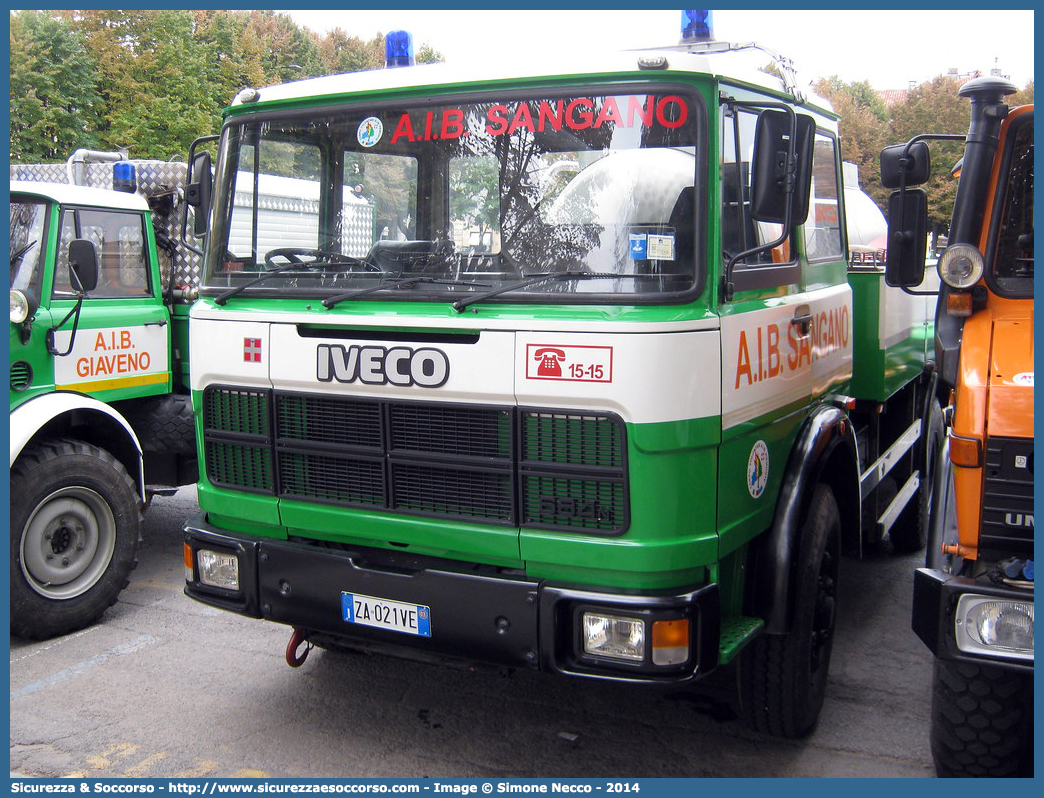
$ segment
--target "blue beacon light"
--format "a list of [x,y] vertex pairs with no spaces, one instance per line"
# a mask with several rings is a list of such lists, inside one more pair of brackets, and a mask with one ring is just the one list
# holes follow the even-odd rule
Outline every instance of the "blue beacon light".
[[402,30],[389,32],[386,36],[386,68],[413,66],[415,63],[412,36],[409,32]]
[[136,192],[136,176],[134,164],[123,161],[113,164],[113,190],[131,193]]
[[713,27],[713,12],[709,10],[683,10],[682,15],[682,43],[708,42],[714,40]]

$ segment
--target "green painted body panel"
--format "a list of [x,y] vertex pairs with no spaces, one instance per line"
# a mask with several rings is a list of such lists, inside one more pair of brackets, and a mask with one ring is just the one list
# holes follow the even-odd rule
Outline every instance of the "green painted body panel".
[[26,363],[31,370],[32,380],[24,390],[10,390],[10,409],[12,410],[34,397],[54,391],[54,378],[53,359],[46,349],[45,340],[46,331],[51,325],[51,313],[46,309],[42,308],[37,311],[29,340],[23,344],[21,340],[21,327],[13,324],[10,325],[9,349],[9,363],[13,366],[17,363]]
[[457,524],[450,520],[362,510],[300,501],[281,500],[279,506],[280,519],[290,534],[354,544],[404,550],[426,555],[481,562],[491,565],[516,568],[521,566],[518,556],[518,529],[491,525]]
[[200,508],[208,512],[215,523],[227,529],[268,538],[286,539],[286,529],[280,524],[277,501],[272,497],[216,488],[208,482],[201,463],[200,481],[197,488],[198,501]]
[[174,387],[180,389],[188,389],[190,383],[189,311],[191,305],[183,304],[177,304],[170,307],[171,321],[171,361],[172,379]]
[[934,323],[928,303],[934,308],[935,297],[911,297],[897,288],[885,287],[883,271],[849,272],[849,282],[853,290],[853,375],[850,391],[855,398],[883,402],[920,374],[934,349]]
[[[721,552],[723,556],[745,544],[771,526],[777,500],[791,449],[802,424],[808,416],[809,408],[803,403],[797,403],[731,429],[721,449],[719,478],[716,487],[719,533],[721,537]],[[757,497],[753,496],[747,486],[748,470],[752,451],[757,441],[763,441],[768,447],[768,480],[763,492]]]

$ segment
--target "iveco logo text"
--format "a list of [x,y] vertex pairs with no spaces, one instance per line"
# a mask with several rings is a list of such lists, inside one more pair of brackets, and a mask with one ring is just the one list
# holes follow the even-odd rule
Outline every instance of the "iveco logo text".
[[365,384],[407,386],[416,385],[428,388],[440,387],[449,377],[449,359],[443,351],[432,348],[412,349],[408,347],[350,346],[320,344],[317,349],[317,380],[325,382],[336,381],[344,383],[359,382]]

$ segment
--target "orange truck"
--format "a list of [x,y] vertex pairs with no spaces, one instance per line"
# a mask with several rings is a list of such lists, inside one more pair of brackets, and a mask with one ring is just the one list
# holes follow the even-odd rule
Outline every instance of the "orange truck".
[[[931,731],[932,753],[939,776],[1032,776],[1034,623],[1033,508],[1034,501],[1033,192],[1033,105],[1011,108],[1003,100],[1016,86],[988,76],[965,83],[958,92],[971,100],[971,125],[966,140],[948,246],[939,259],[940,286],[935,328],[938,375],[951,398],[944,412],[948,435],[934,485],[926,564],[915,576],[912,628],[935,655]],[[925,135],[882,152],[882,181],[895,190],[890,201],[888,281],[912,291],[924,273],[925,192],[909,187],[926,181],[929,170],[927,140],[956,137]]]

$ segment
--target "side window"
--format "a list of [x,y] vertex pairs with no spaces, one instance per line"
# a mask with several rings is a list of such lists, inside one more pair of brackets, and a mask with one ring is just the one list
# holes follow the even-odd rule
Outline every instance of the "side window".
[[[722,142],[723,146],[721,227],[723,256],[727,260],[740,253],[777,239],[782,231],[780,225],[755,221],[750,214],[751,184],[751,165],[758,114],[744,109],[723,114]],[[747,257],[738,263],[737,267],[786,263],[792,260],[790,241],[769,251],[763,251]]]
[[75,238],[87,239],[95,245],[98,259],[99,277],[96,289],[89,294],[91,298],[147,297],[153,295],[148,273],[147,248],[144,227],[144,220],[141,214],[111,210],[88,210],[68,209],[63,212],[57,266],[54,282],[53,295],[57,298],[75,296],[71,282],[68,259],[68,244]]
[[804,224],[805,253],[809,262],[830,259],[837,260],[843,257],[842,235],[840,222],[839,189],[836,156],[836,143],[833,139],[817,133],[814,144],[811,192],[808,217]]

